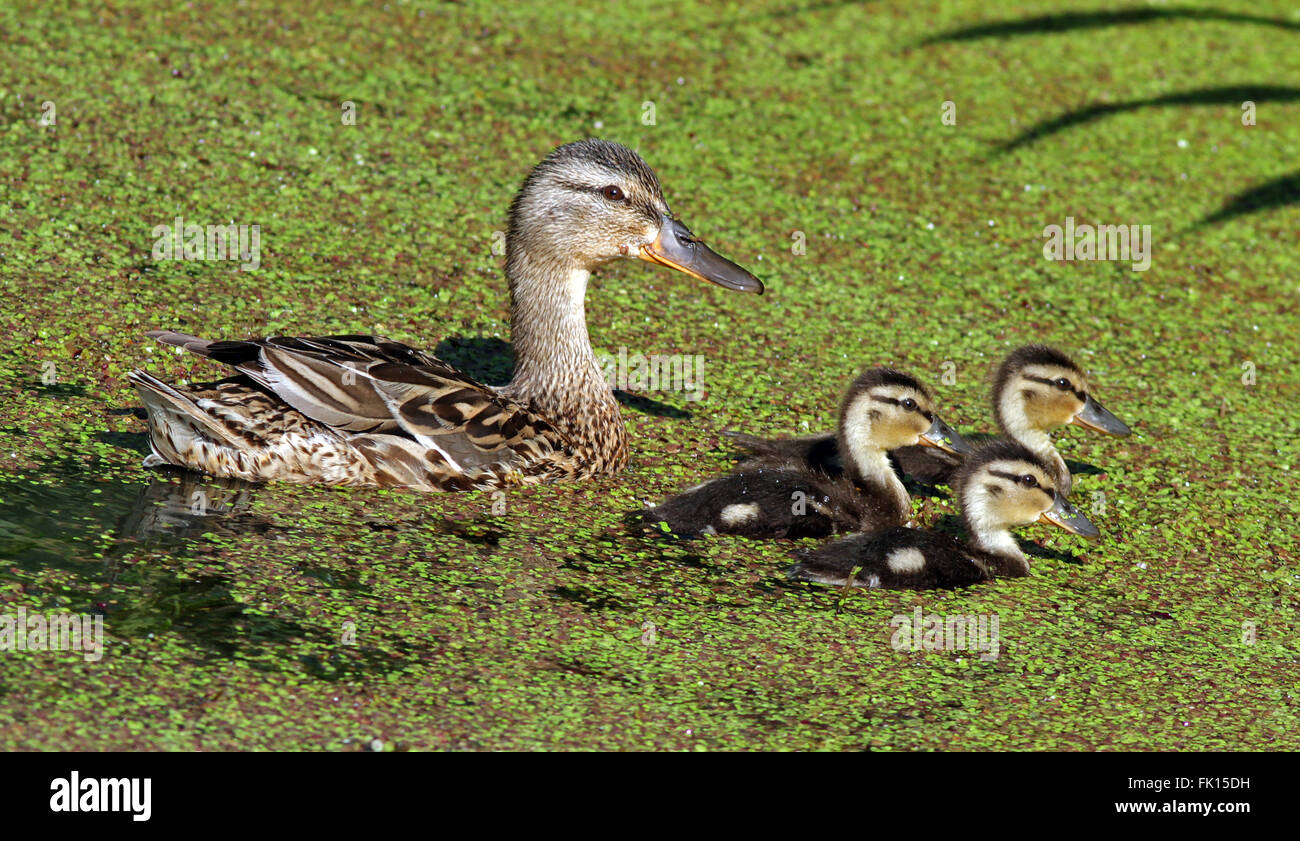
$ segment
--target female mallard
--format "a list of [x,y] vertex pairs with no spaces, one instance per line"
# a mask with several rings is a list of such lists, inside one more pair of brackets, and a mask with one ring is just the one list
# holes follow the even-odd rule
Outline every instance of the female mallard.
[[888,368],[867,369],[850,385],[842,401],[836,441],[839,451],[848,455],[843,464],[812,467],[805,459],[765,459],[740,471],[704,483],[670,498],[644,514],[646,523],[665,522],[674,533],[685,535],[724,533],[763,538],[827,536],[836,532],[877,530],[903,524],[910,513],[910,497],[889,463],[888,452],[902,446],[918,445],[965,453],[969,448],[935,413],[929,392],[913,376]]
[[[1039,343],[1017,348],[1004,359],[995,376],[992,389],[994,417],[1004,436],[1028,447],[1051,466],[1057,489],[1067,496],[1072,489],[1072,477],[1047,432],[1070,423],[1116,436],[1128,436],[1132,431],[1088,393],[1088,381],[1082,369],[1063,352]],[[835,432],[788,439],[770,439],[736,433],[727,434],[755,460],[786,458],[821,469],[836,469],[841,460]],[[918,480],[933,483],[950,483],[962,462],[963,454],[915,446],[896,449],[891,455],[901,472]]]
[[1041,520],[1086,537],[1098,537],[1099,531],[1054,486],[1054,477],[1049,462],[1016,442],[999,440],[980,445],[966,460],[955,478],[967,538],[964,543],[940,532],[902,527],[871,535],[853,535],[802,554],[800,561],[789,570],[791,578],[821,583],[885,589],[914,589],[963,586],[996,577],[1021,577],[1029,574],[1029,563],[1009,529]]
[[215,475],[255,481],[278,480],[335,485],[401,486],[422,490],[459,490],[584,477],[619,470],[628,464],[626,436],[618,405],[590,346],[583,305],[590,270],[618,258],[640,258],[737,291],[761,293],[764,287],[753,275],[710,250],[671,214],[654,171],[633,151],[612,142],[590,139],[558,147],[529,174],[510,207],[506,273],[510,289],[515,370],[511,383],[498,389],[479,384],[432,355],[380,337],[355,335],[309,338],[273,337],[242,341],[208,341],[174,331],[153,331],[146,335],[234,367],[241,374],[216,383],[186,387],[168,385],[138,369],[129,376],[146,406],[152,451],[145,466],[169,463]]

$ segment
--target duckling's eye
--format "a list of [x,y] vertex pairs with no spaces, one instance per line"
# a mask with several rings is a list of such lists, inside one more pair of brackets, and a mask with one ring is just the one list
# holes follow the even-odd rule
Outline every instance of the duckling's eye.
[[1054,382],[1055,387],[1062,391],[1071,390],[1072,386],[1068,379],[1062,377],[1056,379]]
[[1019,479],[1019,484],[1027,488],[1031,488],[1036,486],[1037,482],[1034,476],[1030,474],[1024,474]]
[[600,190],[603,197],[610,201],[623,201],[625,196],[621,188],[615,185],[609,185]]
[[912,398],[906,398],[900,404],[902,408],[908,411],[915,411],[917,408],[917,403]]

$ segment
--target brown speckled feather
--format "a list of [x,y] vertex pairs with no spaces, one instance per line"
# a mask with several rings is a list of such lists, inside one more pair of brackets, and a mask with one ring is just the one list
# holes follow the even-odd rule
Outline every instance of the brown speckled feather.
[[306,339],[278,337],[251,341],[205,343],[191,336],[156,330],[151,336],[236,367],[244,375],[206,386],[172,387],[140,371],[130,376],[150,412],[150,434],[157,460],[213,474],[255,481],[281,480],[339,485],[401,486],[427,490],[461,490],[585,476],[592,471],[573,458],[574,446],[546,420],[429,355],[381,337],[347,336]]

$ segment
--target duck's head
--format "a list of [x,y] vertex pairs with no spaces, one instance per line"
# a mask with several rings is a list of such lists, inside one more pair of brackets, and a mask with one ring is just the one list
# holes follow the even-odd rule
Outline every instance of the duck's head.
[[938,448],[951,453],[962,454],[970,450],[969,445],[937,416],[929,391],[914,377],[891,368],[878,367],[864,371],[848,388],[841,404],[839,427],[839,437],[847,447],[853,461],[861,465],[871,454],[919,444]]
[[512,278],[540,275],[565,277],[575,272],[586,272],[616,258],[635,258],[662,265],[736,291],[763,293],[763,284],[749,272],[712,251],[675,218],[663,196],[657,175],[637,153],[617,143],[589,138],[557,148],[533,169],[511,206],[507,256]]
[[1093,430],[1117,436],[1130,435],[1131,429],[1106,409],[1088,393],[1088,381],[1083,371],[1070,357],[1055,349],[1038,343],[1016,349],[1006,357],[996,374],[993,391],[994,412],[999,425],[1013,435],[1020,437],[1029,432],[1041,433],[1071,423]]
[[1099,537],[1099,531],[1067,498],[1056,489],[1051,469],[1047,462],[1023,445],[1004,439],[997,439],[975,449],[966,459],[955,481],[961,497],[963,515],[972,533],[979,537],[1003,532],[1013,527],[1040,521],[1058,526],[1072,533],[1088,537]]

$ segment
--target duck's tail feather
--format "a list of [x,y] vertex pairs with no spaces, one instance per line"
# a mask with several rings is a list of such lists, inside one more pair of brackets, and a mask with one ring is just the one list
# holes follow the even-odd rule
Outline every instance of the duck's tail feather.
[[149,337],[168,345],[179,347],[201,356],[209,356],[209,346],[215,343],[186,333],[170,330],[154,330],[145,332],[145,336]]
[[200,408],[193,398],[142,370],[136,369],[127,376],[140,396],[148,413],[149,435],[152,453],[145,461],[145,466],[151,467],[163,463],[190,467],[192,460],[183,454],[193,452],[195,443],[202,441],[238,449],[240,443],[219,423]]

